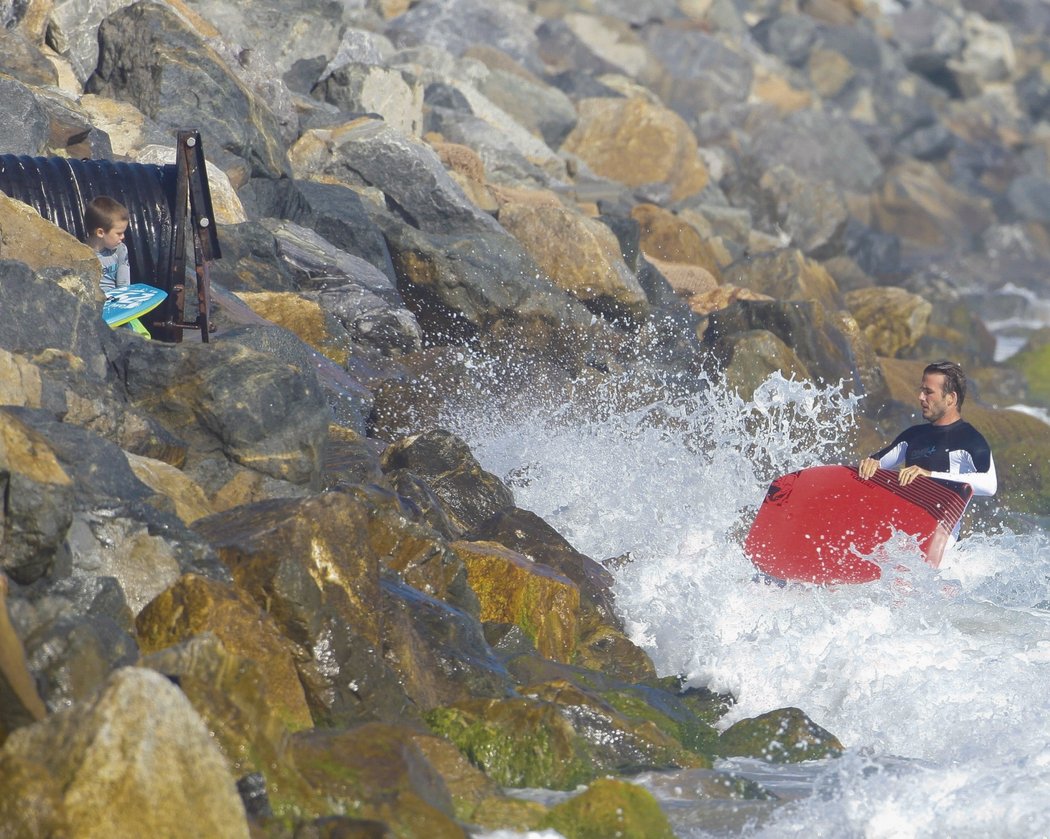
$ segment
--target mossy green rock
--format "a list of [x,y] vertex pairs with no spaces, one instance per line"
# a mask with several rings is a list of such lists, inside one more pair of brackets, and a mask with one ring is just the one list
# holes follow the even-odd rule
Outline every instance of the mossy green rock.
[[772,763],[784,764],[840,756],[845,749],[836,737],[809,719],[804,712],[796,708],[784,708],[736,723],[723,733],[718,744],[722,756],[738,756],[759,758]]
[[655,708],[645,710],[643,704],[632,704],[633,715],[624,715],[597,695],[561,679],[549,683],[529,686],[523,689],[529,696],[555,703],[564,715],[570,719],[576,733],[585,740],[591,761],[598,773],[624,774],[643,770],[677,768],[708,768],[711,764],[707,757],[685,749],[677,739],[662,730],[654,721],[659,715]]
[[592,779],[595,775],[585,743],[556,705],[523,698],[502,700],[471,700],[431,711],[424,717],[432,730],[454,742],[476,766],[501,785],[509,787],[542,787],[554,789],[571,789]]
[[658,691],[633,688],[602,693],[602,698],[620,713],[629,718],[648,721],[687,749],[704,756],[715,755],[718,751],[719,734],[711,725],[686,711],[683,706],[668,707],[666,703],[660,703],[661,707],[656,706],[660,698]]
[[1031,336],[1023,349],[1006,361],[1008,365],[1024,374],[1027,381],[1029,398],[1043,406],[1050,407],[1050,328],[1044,328]]
[[623,839],[675,839],[670,823],[652,794],[643,788],[624,781],[605,778],[594,781],[586,791],[553,808],[545,823],[568,839],[609,839],[614,836]]

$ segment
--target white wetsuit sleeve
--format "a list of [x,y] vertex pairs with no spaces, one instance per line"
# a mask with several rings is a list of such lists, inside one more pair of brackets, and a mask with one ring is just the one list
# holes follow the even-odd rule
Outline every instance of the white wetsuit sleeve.
[[884,452],[878,459],[880,468],[885,469],[894,469],[904,464],[908,446],[907,442],[901,441]]
[[972,487],[974,496],[993,496],[997,490],[997,476],[993,457],[989,453],[989,465],[987,471],[981,472],[977,471],[970,453],[965,451],[952,451],[950,455],[951,465],[951,472],[932,472],[931,477],[954,481],[963,481]]

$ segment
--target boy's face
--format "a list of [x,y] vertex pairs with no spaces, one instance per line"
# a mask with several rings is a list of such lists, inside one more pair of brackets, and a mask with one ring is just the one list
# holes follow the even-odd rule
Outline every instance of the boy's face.
[[96,236],[102,247],[109,249],[113,249],[123,242],[128,225],[128,221],[119,221],[108,231],[104,231],[100,229],[96,231]]

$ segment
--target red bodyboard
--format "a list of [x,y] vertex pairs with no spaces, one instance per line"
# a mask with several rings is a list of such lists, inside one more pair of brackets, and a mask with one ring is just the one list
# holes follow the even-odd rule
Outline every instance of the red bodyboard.
[[952,531],[962,514],[973,490],[967,484],[919,477],[906,487],[899,486],[897,471],[879,470],[869,480],[862,480],[853,467],[830,465],[809,468],[776,478],[771,484],[743,546],[746,554],[760,571],[778,580],[827,584],[871,582],[882,576],[879,565],[862,557],[871,555],[898,530],[916,538],[927,562],[936,568]]

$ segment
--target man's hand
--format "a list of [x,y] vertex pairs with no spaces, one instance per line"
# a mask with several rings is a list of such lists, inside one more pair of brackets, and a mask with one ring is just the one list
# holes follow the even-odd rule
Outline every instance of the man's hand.
[[899,470],[898,477],[900,486],[906,486],[912,482],[916,477],[921,476],[929,477],[931,473],[930,471],[917,466],[908,466]]
[[879,467],[879,461],[869,457],[860,461],[858,468],[858,474],[862,479],[866,480],[873,476]]

